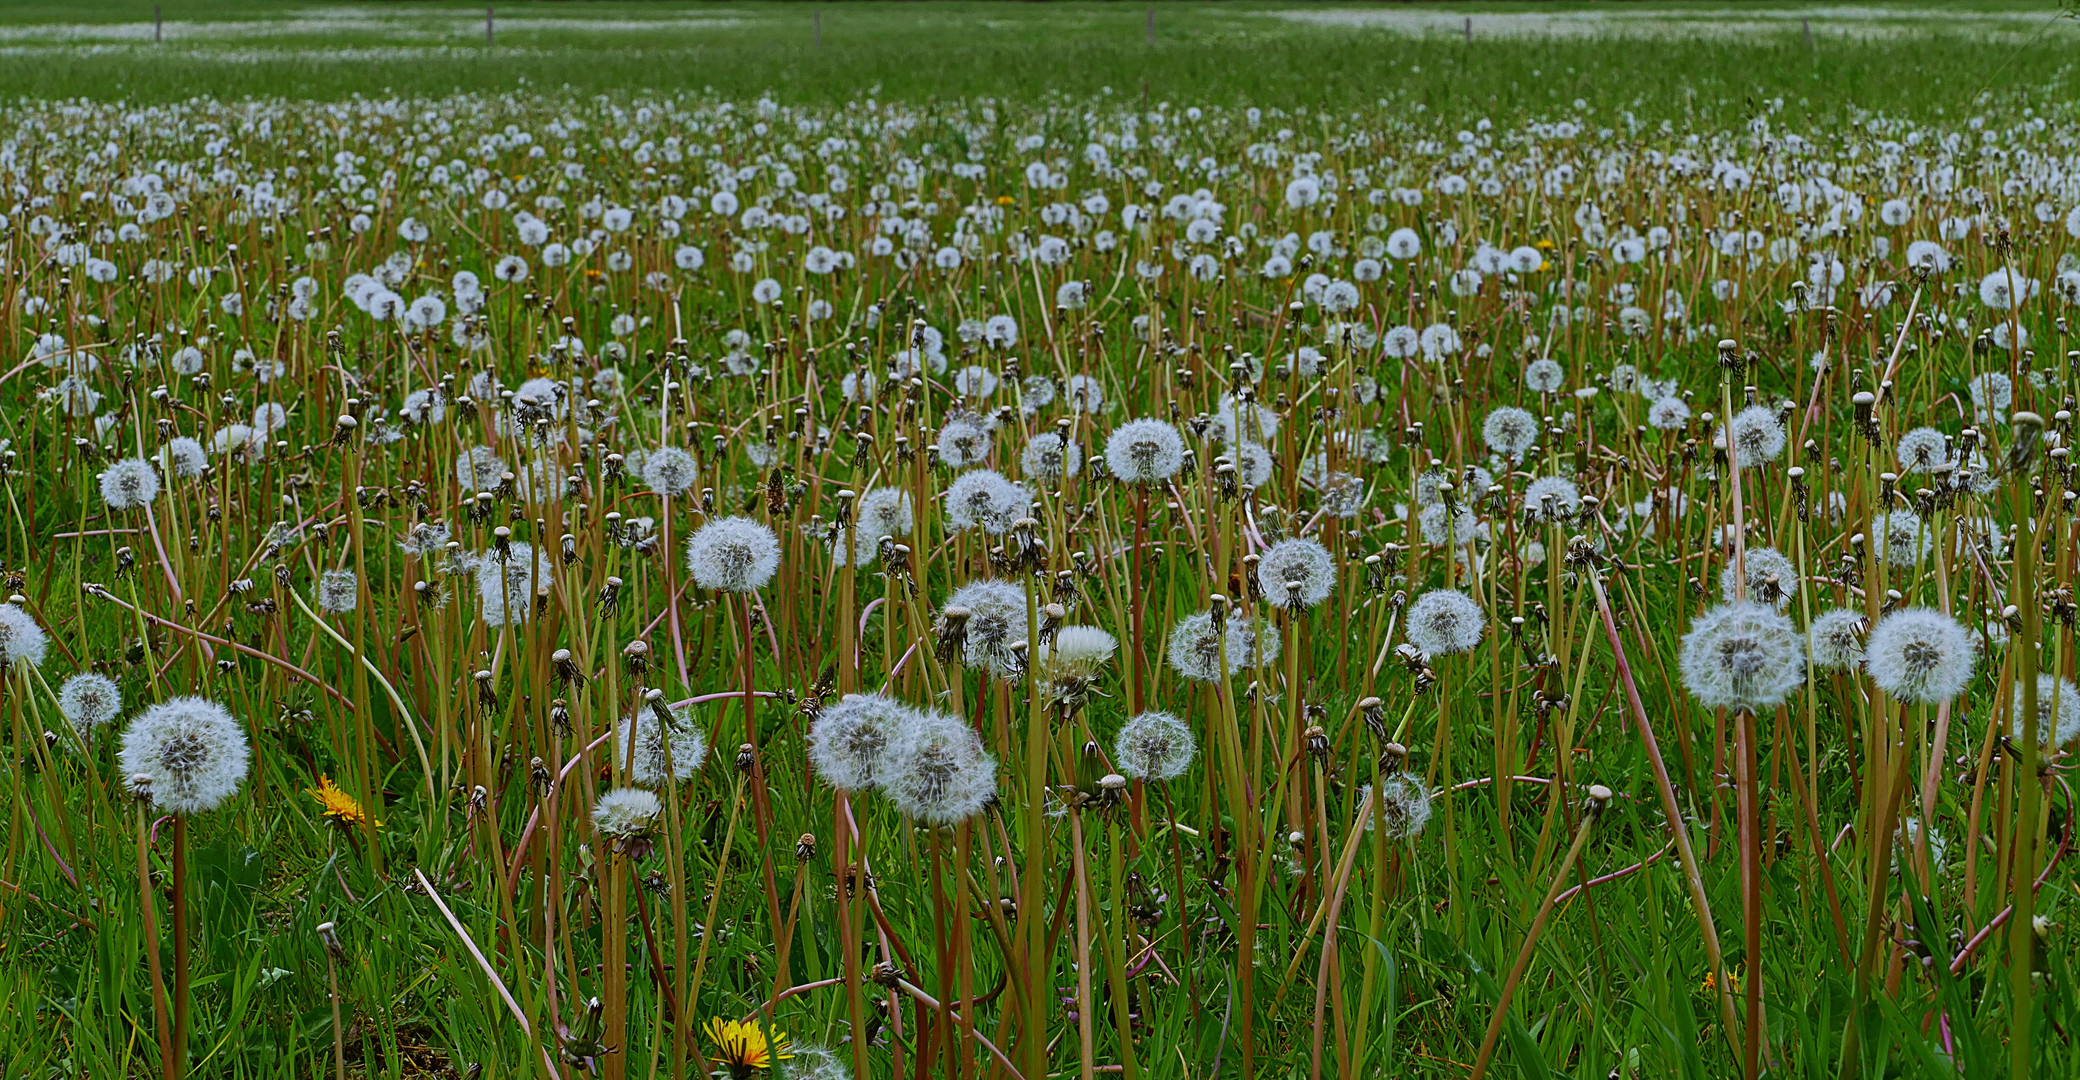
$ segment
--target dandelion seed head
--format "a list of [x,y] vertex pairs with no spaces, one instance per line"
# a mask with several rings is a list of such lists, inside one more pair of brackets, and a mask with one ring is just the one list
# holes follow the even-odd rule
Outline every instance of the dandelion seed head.
[[781,552],[779,541],[771,529],[762,523],[746,517],[728,517],[713,520],[699,528],[688,540],[685,551],[686,564],[696,583],[703,588],[717,591],[750,593],[764,587],[779,569]]
[[1971,635],[1951,617],[1933,609],[1915,607],[1898,609],[1880,619],[1869,634],[1864,663],[1873,683],[1895,699],[1914,703],[1933,704],[1955,697],[1969,685],[1978,655]]
[[161,484],[158,473],[146,458],[136,457],[116,462],[99,475],[99,486],[102,499],[112,510],[124,511],[145,507],[154,501],[160,492]]
[[82,672],[67,678],[59,689],[60,711],[84,740],[97,729],[115,719],[121,713],[122,703],[120,688],[114,680],[98,673]]
[[1809,646],[1814,667],[1821,670],[1848,670],[1857,667],[1862,661],[1866,647],[1864,636],[1864,614],[1858,611],[1836,608],[1823,613],[1814,619],[1809,630]]
[[919,822],[931,825],[951,825],[971,818],[983,811],[996,793],[996,762],[983,748],[980,738],[964,721],[934,710],[914,710],[900,725],[887,753],[887,765],[877,776],[880,789],[898,811]]
[[1122,424],[1111,433],[1106,442],[1106,464],[1118,478],[1129,484],[1156,484],[1169,480],[1182,468],[1185,450],[1183,438],[1174,426],[1161,420],[1142,418]]
[[356,608],[359,597],[359,581],[354,571],[344,569],[326,570],[320,574],[316,592],[316,607],[323,612],[337,614],[352,612]]
[[1189,726],[1174,714],[1162,711],[1147,711],[1132,717],[1120,728],[1115,741],[1114,763],[1122,774],[1130,778],[1153,781],[1168,781],[1184,774],[1189,768],[1196,752],[1196,742]]
[[1540,424],[1536,417],[1524,409],[1512,406],[1502,406],[1491,411],[1483,423],[1482,434],[1483,440],[1490,450],[1512,461],[1520,461],[1536,442],[1540,433]]
[[643,459],[641,477],[653,492],[664,495],[680,495],[690,490],[700,476],[698,463],[691,453],[677,446],[663,446],[647,454]]
[[658,796],[651,791],[634,787],[620,787],[607,791],[598,797],[591,815],[595,827],[601,834],[619,839],[639,838],[649,835],[663,814],[663,806]]
[[1335,583],[1335,567],[1329,552],[1317,541],[1305,538],[1289,538],[1273,544],[1266,550],[1258,564],[1257,575],[1260,589],[1270,603],[1284,605],[1296,602],[1302,606],[1312,607],[1327,600]]
[[661,723],[654,708],[642,707],[621,719],[616,730],[616,760],[630,763],[629,778],[639,785],[654,787],[690,780],[702,767],[708,752],[707,736],[693,716],[690,705],[669,709],[670,723]]
[[[2048,674],[2039,674],[2037,684],[2038,733],[2041,746],[2047,750],[2063,747],[2080,735],[2080,688],[2071,680]],[[2026,715],[2023,697],[2023,684],[2018,680],[2014,689],[2011,722],[2012,737],[2019,740],[2025,735],[2024,722]]]
[[32,667],[40,667],[48,647],[48,635],[31,614],[17,603],[0,603],[0,666],[9,666],[23,662]]
[[1790,558],[1773,548],[1758,547],[1745,549],[1742,560],[1746,573],[1742,583],[1730,558],[1719,576],[1723,601],[1731,604],[1740,598],[1739,584],[1745,584],[1746,599],[1783,608],[1798,588],[1798,573]]
[[118,755],[118,769],[136,789],[141,781],[153,807],[160,812],[192,816],[214,809],[236,792],[248,769],[249,752],[244,729],[219,703],[200,697],[184,696],[153,705],[134,718],[124,733]]
[[1685,688],[1705,707],[1764,709],[1780,703],[1803,682],[1805,671],[1802,639],[1790,619],[1770,606],[1751,602],[1715,606],[1694,619],[1681,644],[1680,669]]
[[854,693],[823,709],[809,730],[807,755],[810,765],[819,776],[836,788],[852,792],[870,791],[876,786],[876,772],[885,767],[887,751],[897,731],[909,720],[913,709],[885,695]]
[[1435,589],[1426,592],[1409,605],[1406,614],[1406,631],[1409,642],[1428,656],[1443,656],[1467,651],[1478,645],[1482,638],[1486,622],[1485,614],[1479,604],[1463,592],[1449,589]]

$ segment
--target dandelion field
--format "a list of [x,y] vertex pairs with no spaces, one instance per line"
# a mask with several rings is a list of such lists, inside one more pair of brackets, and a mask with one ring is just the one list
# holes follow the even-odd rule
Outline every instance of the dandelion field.
[[0,20],[0,272],[0,667],[0,1077],[570,1077],[2066,1076],[2075,1070],[2071,756],[2080,732],[2073,652],[2080,205],[2068,20],[2019,6],[1731,9],[1161,7],[820,6],[515,6],[487,46],[475,6],[183,10],[119,4]]

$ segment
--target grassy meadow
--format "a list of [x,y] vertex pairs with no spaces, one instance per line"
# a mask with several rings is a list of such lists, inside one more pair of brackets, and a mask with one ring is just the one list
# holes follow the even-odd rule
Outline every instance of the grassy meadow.
[[26,3],[0,14],[0,831],[0,1077],[910,1078],[2050,1077],[2075,1075],[2073,750],[2080,274],[2079,24],[2049,4],[496,3],[350,3]]

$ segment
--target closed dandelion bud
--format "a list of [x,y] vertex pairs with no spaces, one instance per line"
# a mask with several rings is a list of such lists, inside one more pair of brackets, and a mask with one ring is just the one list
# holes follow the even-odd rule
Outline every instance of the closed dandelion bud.
[[1388,733],[1385,724],[1385,713],[1383,700],[1376,696],[1370,696],[1361,700],[1357,706],[1368,729],[1376,738],[1385,739]]
[[970,609],[961,605],[950,605],[942,611],[934,631],[936,640],[935,657],[943,664],[950,664],[963,655],[967,644],[967,624],[972,613]]
[[334,961],[344,961],[344,950],[334,922],[329,921],[318,924],[314,931],[320,939],[322,946]]

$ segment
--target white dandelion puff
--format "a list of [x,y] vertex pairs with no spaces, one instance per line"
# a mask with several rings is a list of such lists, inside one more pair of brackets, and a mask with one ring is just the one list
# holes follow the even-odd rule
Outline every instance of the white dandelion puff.
[[1930,608],[1903,608],[1884,616],[1870,632],[1864,663],[1873,683],[1892,697],[1907,702],[1933,704],[1955,697],[1970,683],[1976,663],[1976,648],[1970,634],[1950,616]]
[[1162,711],[1147,711],[1134,716],[1121,727],[1115,739],[1114,764],[1128,778],[1156,781],[1168,781],[1182,775],[1189,769],[1196,752],[1196,742],[1189,726],[1174,714]]
[[222,705],[204,698],[183,696],[151,706],[133,720],[123,735],[117,766],[135,790],[147,796],[153,808],[165,813],[192,815],[213,810],[236,792],[247,771],[250,753],[243,728]]
[[1750,602],[1717,606],[1696,617],[1681,644],[1680,671],[1687,690],[1705,707],[1762,709],[1781,703],[1805,678],[1802,638],[1789,618],[1767,605]]
[[781,550],[777,537],[767,525],[745,517],[728,517],[711,521],[696,531],[686,544],[686,565],[699,587],[719,591],[749,593],[766,586],[779,568]]

